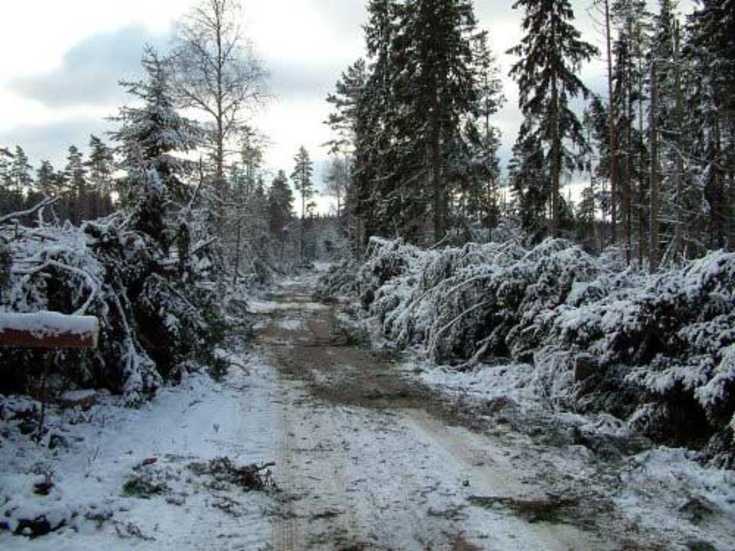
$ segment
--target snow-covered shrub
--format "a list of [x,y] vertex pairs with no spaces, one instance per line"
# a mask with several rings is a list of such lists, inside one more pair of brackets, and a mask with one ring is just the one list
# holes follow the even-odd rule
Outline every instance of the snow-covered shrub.
[[578,282],[592,280],[601,270],[590,256],[580,249],[563,240],[548,240],[529,252],[512,243],[476,245],[427,252],[395,242],[373,240],[372,255],[357,276],[362,297],[370,297],[362,303],[381,321],[384,334],[400,344],[426,343],[432,356],[436,361],[454,363],[466,361],[479,353],[479,357],[513,357],[520,360],[530,360],[542,337],[544,327],[555,308],[564,303]]
[[732,346],[735,341],[735,254],[716,252],[681,269],[646,278],[630,275],[593,282],[596,287],[603,289],[602,296],[588,296],[562,310],[554,320],[548,336],[571,348],[591,352],[597,357],[601,372],[623,365],[630,367],[624,381],[617,382],[621,386],[633,384],[646,392],[640,400],[653,400],[660,404],[660,408],[648,408],[648,413],[636,422],[642,429],[651,426],[661,434],[662,419],[667,419],[673,442],[682,431],[682,424],[692,424],[692,434],[698,431],[705,437],[713,431],[725,428],[735,408],[735,370],[733,366]]
[[140,292],[135,301],[135,311],[140,335],[144,342],[147,351],[155,362],[160,373],[165,376],[169,375],[178,364],[206,345],[206,340],[209,335],[209,327],[198,307],[194,305],[168,281],[158,274],[151,274],[146,279]]
[[356,295],[358,291],[357,282],[354,274],[359,267],[354,260],[348,258],[340,262],[333,264],[329,269],[320,279],[317,294],[322,298]]

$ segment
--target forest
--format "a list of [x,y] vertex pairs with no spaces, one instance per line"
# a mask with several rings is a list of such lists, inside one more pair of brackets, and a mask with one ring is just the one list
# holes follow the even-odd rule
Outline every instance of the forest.
[[[613,424],[660,445],[691,450],[699,464],[731,471],[735,466],[735,0],[698,0],[685,13],[676,0],[516,0],[511,9],[520,16],[522,39],[506,53],[515,61],[503,68],[491,46],[495,26],[479,24],[473,0],[367,0],[363,56],[345,68],[327,96],[329,139],[323,183],[316,180],[313,152],[299,147],[291,165],[274,169],[263,162],[269,139],[252,123],[252,113],[274,100],[267,71],[240,24],[241,6],[234,0],[200,0],[178,22],[168,48],[141,51],[142,80],[119,82],[129,101],[109,117],[116,129],[105,136],[90,135],[86,149],[70,145],[63,168],[44,160],[34,167],[21,144],[0,144],[0,425],[4,436],[24,418],[18,395],[42,412],[49,397],[86,389],[106,392],[135,409],[199,371],[220,380],[232,367],[223,351],[256,340],[259,300],[286,278],[312,273],[316,263],[330,263],[317,285],[322,303],[342,306],[371,348],[438,369],[442,377],[495,381],[497,388],[527,389],[549,411],[608,416]],[[99,319],[98,347],[86,350],[28,348],[3,342],[3,316],[47,311]],[[517,136],[503,136],[498,122],[514,85],[522,121]],[[578,28],[576,11],[587,10],[595,23],[595,40]],[[604,84],[584,82],[584,68],[595,62],[603,68]],[[41,422],[22,431],[48,447],[53,443]],[[320,189],[334,201],[331,213],[318,210],[315,198]],[[503,142],[513,143],[509,160],[501,154]]]

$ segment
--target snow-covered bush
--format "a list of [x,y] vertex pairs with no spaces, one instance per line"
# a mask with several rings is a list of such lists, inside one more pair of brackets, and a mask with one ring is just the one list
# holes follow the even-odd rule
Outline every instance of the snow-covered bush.
[[394,241],[372,239],[368,259],[357,272],[356,287],[368,316],[377,323],[384,337],[400,346],[420,345],[436,363],[453,365],[458,369],[471,369],[483,363],[526,362],[534,364],[538,386],[551,403],[586,411],[607,411],[630,420],[632,426],[663,442],[701,447],[709,443],[711,453],[733,454],[731,425],[735,408],[735,253],[715,252],[680,269],[651,275],[619,266],[617,255],[595,258],[567,241],[550,239],[527,251],[512,241],[426,251]]

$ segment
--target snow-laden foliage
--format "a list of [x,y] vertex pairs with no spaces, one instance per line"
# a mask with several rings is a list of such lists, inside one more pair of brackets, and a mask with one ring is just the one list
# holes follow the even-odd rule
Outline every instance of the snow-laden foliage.
[[[715,252],[678,270],[649,275],[630,269],[622,272],[611,258],[593,257],[567,241],[549,239],[529,251],[514,243],[493,243],[427,251],[398,242],[372,238],[367,261],[360,267],[355,283],[363,306],[380,328],[384,337],[400,346],[420,345],[435,362],[466,370],[493,363],[529,363],[535,366],[536,385],[550,402],[585,411],[607,411],[630,420],[633,426],[665,442],[700,446],[725,433],[732,446],[730,425],[735,407],[735,253]],[[715,449],[723,452],[721,438]]]
[[[0,300],[0,311],[31,312],[42,310],[98,316],[100,324],[99,349],[92,351],[58,351],[42,352],[11,348],[0,349],[0,362],[4,391],[28,392],[44,372],[61,387],[78,386],[105,388],[124,395],[128,402],[137,403],[157,390],[165,377],[174,375],[178,366],[187,358],[209,349],[214,311],[202,309],[202,296],[193,297],[193,287],[176,284],[162,273],[166,265],[149,235],[128,228],[126,218],[117,216],[84,224],[81,229],[72,226],[29,228],[0,228],[0,233],[13,260],[13,265]],[[51,365],[45,363],[44,354],[49,354]]]

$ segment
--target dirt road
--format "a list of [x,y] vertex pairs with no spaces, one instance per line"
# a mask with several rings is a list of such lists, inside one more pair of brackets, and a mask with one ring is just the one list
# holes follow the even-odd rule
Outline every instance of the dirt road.
[[[635,549],[657,548],[616,515],[605,492],[589,481],[605,479],[604,469],[590,464],[588,453],[540,444],[542,439],[514,429],[518,422],[517,412],[498,416],[495,426],[478,423],[473,408],[435,393],[402,373],[386,358],[360,345],[341,326],[334,308],[314,301],[310,285],[296,281],[274,295],[261,311],[267,319],[256,330],[256,341],[278,373],[278,447],[275,474],[280,489],[278,517],[274,523],[274,545],[277,550],[318,549],[496,549],[500,550]],[[535,432],[547,433],[552,428],[537,424]]]

